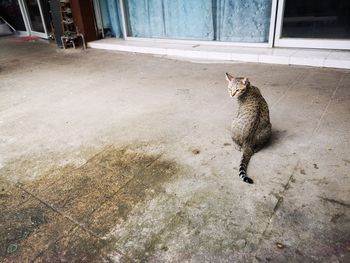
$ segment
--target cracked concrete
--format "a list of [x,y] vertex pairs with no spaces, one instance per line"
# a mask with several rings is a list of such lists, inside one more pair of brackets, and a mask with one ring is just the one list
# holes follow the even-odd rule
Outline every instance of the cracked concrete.
[[[350,71],[247,63],[222,64],[208,63],[193,63],[137,54],[127,54],[94,50],[58,50],[52,45],[42,42],[16,42],[11,38],[0,38],[0,262],[7,262],[299,262],[348,262],[350,258],[350,187],[349,176],[350,154]],[[227,94],[224,76],[225,71],[250,78],[252,83],[259,87],[270,106],[273,136],[269,145],[253,156],[247,171],[256,183],[248,186],[239,180],[237,166],[241,155],[233,147],[229,133],[230,122],[236,113],[237,105]]]

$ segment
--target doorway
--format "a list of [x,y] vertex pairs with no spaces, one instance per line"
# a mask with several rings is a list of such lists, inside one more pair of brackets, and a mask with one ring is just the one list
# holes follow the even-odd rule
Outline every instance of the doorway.
[[350,1],[346,0],[310,0],[306,1],[302,0],[279,0],[277,14],[275,41],[275,46],[284,47],[318,48],[335,49],[345,49],[350,50]]

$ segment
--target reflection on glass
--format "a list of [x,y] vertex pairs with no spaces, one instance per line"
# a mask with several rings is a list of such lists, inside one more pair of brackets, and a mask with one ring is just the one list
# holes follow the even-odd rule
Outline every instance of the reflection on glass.
[[26,6],[28,11],[29,19],[31,24],[31,28],[33,31],[40,32],[44,33],[43,20],[42,22],[40,11],[37,0],[25,0]]
[[282,37],[293,38],[316,38],[339,39],[350,39],[350,0],[321,0],[323,1],[315,0],[285,0],[285,5],[282,32]]

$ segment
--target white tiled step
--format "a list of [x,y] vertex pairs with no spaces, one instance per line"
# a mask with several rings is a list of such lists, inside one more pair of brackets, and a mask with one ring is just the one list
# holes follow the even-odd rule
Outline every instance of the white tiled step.
[[126,40],[111,38],[89,42],[88,46],[92,48],[151,54],[163,55],[175,57],[204,60],[227,61],[258,62],[263,63],[298,65],[350,69],[350,51],[321,50],[307,49],[283,48],[264,48],[242,47],[237,47],[226,45],[213,45],[200,43],[186,42],[186,41],[177,43],[164,41],[140,40]]

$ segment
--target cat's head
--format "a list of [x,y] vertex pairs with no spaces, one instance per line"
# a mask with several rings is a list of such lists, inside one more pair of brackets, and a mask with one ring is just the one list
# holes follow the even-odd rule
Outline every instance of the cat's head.
[[245,93],[247,89],[250,85],[248,78],[244,77],[234,77],[231,75],[227,73],[226,74],[226,79],[228,82],[228,91],[230,96],[233,97],[239,97]]

